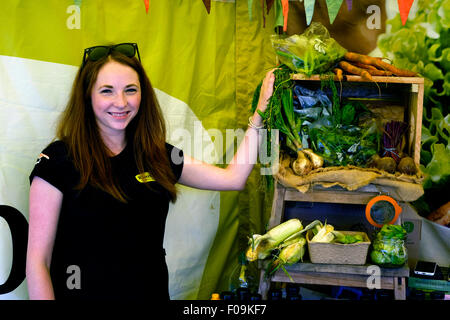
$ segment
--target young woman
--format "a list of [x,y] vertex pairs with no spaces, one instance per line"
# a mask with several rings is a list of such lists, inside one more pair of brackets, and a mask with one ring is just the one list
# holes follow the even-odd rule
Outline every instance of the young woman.
[[[166,143],[164,120],[153,89],[141,63],[136,44],[125,43],[112,46],[99,46],[86,49],[80,69],[75,79],[70,99],[57,128],[57,140],[43,150],[30,176],[29,236],[26,271],[29,295],[33,299],[168,299],[168,275],[163,246],[164,229],[169,203],[176,200],[176,182],[192,187],[213,190],[242,190],[257,158],[258,131],[263,121],[257,112],[249,119],[249,128],[234,158],[246,161],[234,161],[224,169],[192,159],[180,150]],[[274,75],[270,70],[264,79],[258,105],[259,110],[264,111],[273,90]]]

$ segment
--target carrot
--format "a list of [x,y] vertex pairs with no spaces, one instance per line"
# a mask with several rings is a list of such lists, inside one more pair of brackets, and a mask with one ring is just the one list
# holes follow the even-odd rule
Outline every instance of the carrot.
[[376,76],[391,76],[393,73],[389,71],[381,70],[379,70],[375,68],[376,69],[369,69],[367,70],[369,74]]
[[[392,74],[392,72],[378,69],[374,66],[373,65],[369,65],[358,62],[353,62],[352,64],[363,69],[368,69],[366,70],[370,73],[369,74],[377,76],[391,76]],[[377,57],[376,59],[378,59]]]
[[391,64],[385,62],[381,59],[376,58],[352,52],[347,52],[344,56],[345,59],[352,62],[357,62],[369,65],[371,65],[383,70],[392,72],[392,74],[399,76],[409,77],[416,76],[417,73],[407,70],[400,69]]
[[381,60],[378,60],[376,66],[381,69],[392,72],[392,74],[403,77],[412,77],[417,76],[417,73],[409,70],[400,69],[391,64],[385,62]]
[[355,62],[352,64],[356,66],[364,69],[376,70],[378,69],[374,66],[358,62]]
[[[363,69],[368,69],[366,70],[370,73],[369,74],[377,76],[391,76],[393,72],[382,70],[377,69],[375,66],[371,65],[364,64],[359,62],[353,62],[353,66],[354,65]],[[380,58],[375,58],[378,59]]]
[[392,65],[392,60],[386,57],[373,57],[376,59],[383,61],[384,60],[388,60],[390,64],[391,63]]
[[339,64],[339,65],[342,69],[343,70],[353,74],[359,75],[364,79],[371,81],[373,81],[372,77],[368,71],[364,69],[357,67],[353,65],[348,62],[344,61],[340,61]]
[[369,56],[356,53],[352,52],[346,52],[344,56],[344,57],[347,61],[363,63],[363,64],[376,66],[377,59],[374,58]]
[[336,75],[336,76],[339,81],[343,81],[343,70],[339,68],[334,68],[333,71]]

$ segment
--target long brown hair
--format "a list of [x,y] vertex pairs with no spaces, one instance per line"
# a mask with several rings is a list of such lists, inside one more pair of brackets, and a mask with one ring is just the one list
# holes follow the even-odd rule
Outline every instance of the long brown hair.
[[130,67],[136,71],[139,77],[141,89],[141,103],[137,114],[127,127],[126,132],[126,139],[133,144],[133,153],[139,173],[148,171],[155,180],[168,191],[170,200],[175,202],[176,198],[175,177],[170,164],[165,145],[166,137],[166,129],[161,110],[151,83],[140,61],[134,57],[130,58],[114,50],[108,56],[96,61],[87,61],[83,68],[79,70],[75,78],[70,98],[66,108],[61,117],[57,129],[57,138],[66,143],[75,166],[80,174],[80,180],[75,189],[82,190],[88,183],[110,194],[117,199],[123,202],[127,202],[127,197],[111,173],[110,153],[102,139],[96,121],[91,102],[91,91],[96,81],[99,70],[108,62],[112,60]]

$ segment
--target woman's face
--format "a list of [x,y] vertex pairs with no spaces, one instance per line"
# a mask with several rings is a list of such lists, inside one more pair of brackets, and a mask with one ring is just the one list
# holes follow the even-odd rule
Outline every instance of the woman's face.
[[130,67],[119,63],[115,61],[109,61],[100,69],[95,83],[92,89],[91,96],[92,105],[98,126],[101,134],[107,136],[124,135],[126,127],[138,112],[141,100],[141,94],[139,78],[137,72]]

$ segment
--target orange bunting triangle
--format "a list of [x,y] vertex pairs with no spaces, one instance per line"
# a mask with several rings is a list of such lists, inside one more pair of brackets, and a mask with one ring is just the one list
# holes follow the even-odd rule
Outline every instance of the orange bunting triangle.
[[402,25],[405,25],[406,21],[407,21],[410,10],[414,1],[415,0],[397,0],[398,2],[398,3]]
[[144,0],[145,8],[146,8],[146,12],[148,15],[149,5],[149,0]]

